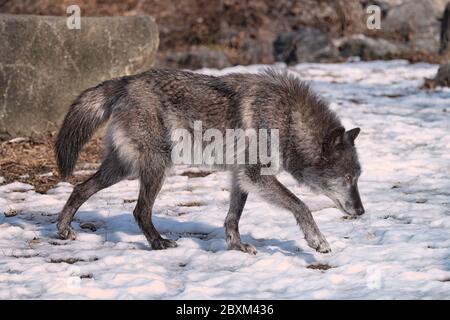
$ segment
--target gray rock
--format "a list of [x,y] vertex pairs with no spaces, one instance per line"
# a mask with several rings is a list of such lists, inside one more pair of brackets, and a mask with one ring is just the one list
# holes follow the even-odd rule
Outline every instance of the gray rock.
[[359,56],[363,60],[390,59],[394,58],[398,54],[404,49],[399,45],[383,39],[378,39],[372,38],[362,35],[356,35],[341,39],[337,41],[340,54],[342,57],[347,58],[353,56]]
[[267,35],[262,42],[260,39],[251,39],[251,38],[243,40],[238,49],[240,61],[242,59],[242,63],[249,64],[269,64],[273,63],[272,48],[272,41],[268,40],[271,38]]
[[446,63],[441,65],[440,66],[436,75],[434,78],[426,78],[425,77],[424,82],[421,86],[422,89],[434,89],[437,87],[450,87],[450,63]]
[[427,52],[437,52],[439,48],[439,44],[440,24],[439,20],[442,16],[448,0],[404,0],[394,2],[398,5],[393,5],[389,10],[381,23],[382,30],[408,40],[410,48],[414,50],[421,50]]
[[442,55],[449,55],[450,53],[450,2],[446,5],[441,22],[440,39],[440,44],[439,53]]
[[216,68],[220,69],[223,68],[232,66],[227,56],[223,51],[202,46],[189,49],[188,51],[174,52],[166,54],[164,58],[164,65],[175,68],[191,69],[212,68]]
[[338,60],[338,53],[331,40],[327,34],[318,29],[307,27],[303,27],[295,31],[280,34],[275,40],[273,44],[273,52],[275,61],[280,61],[291,64],[306,62],[330,62]]
[[445,86],[450,87],[450,63],[445,63],[447,64],[440,65],[436,76],[434,80],[437,86]]
[[29,135],[55,129],[63,118],[72,100],[83,90],[104,80],[141,71],[148,68],[152,65],[159,41],[157,26],[151,16],[121,17],[81,17],[81,29],[69,29],[66,24],[66,17],[35,16],[29,15],[0,15],[0,132],[10,136]]

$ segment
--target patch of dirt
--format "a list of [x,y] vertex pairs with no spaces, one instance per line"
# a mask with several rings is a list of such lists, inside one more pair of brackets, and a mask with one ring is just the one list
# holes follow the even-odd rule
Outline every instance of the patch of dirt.
[[97,227],[93,223],[89,222],[83,222],[85,223],[81,223],[80,226],[83,229],[87,229],[93,232],[96,232],[97,231]]
[[18,213],[18,211],[14,209],[10,208],[8,210],[4,212],[4,216],[7,217],[13,217],[17,215]]
[[411,63],[426,62],[434,64],[440,64],[445,62],[448,61],[448,57],[440,55],[437,53],[428,52],[417,50],[415,51],[411,51],[407,52],[405,51],[399,54],[395,55],[392,56],[392,59],[403,59],[407,60]]
[[72,258],[60,258],[50,259],[49,263],[62,263],[73,264],[79,262],[93,262],[98,260],[98,258],[97,257],[87,258],[89,259],[77,258],[70,257]]
[[183,207],[198,207],[203,205],[203,203],[196,201],[189,201],[191,202],[187,202],[178,204],[178,206]]
[[328,264],[316,263],[318,264],[311,264],[306,267],[309,269],[317,270],[321,270],[325,271],[335,267]]
[[30,247],[34,245],[36,245],[42,242],[41,241],[40,239],[35,237],[35,238],[28,240],[27,243]]
[[39,255],[39,253],[34,253],[32,254],[21,254],[23,255],[17,254],[18,255],[14,254],[9,257],[20,258],[29,258],[38,257]]
[[192,178],[205,177],[213,173],[209,171],[186,171],[180,174],[182,176],[187,176],[188,178]]
[[53,240],[49,240],[48,243],[52,245],[59,246],[64,246],[69,244],[70,243],[65,240],[51,239]]
[[343,218],[341,219],[346,220],[356,220],[357,218],[357,216],[345,215],[341,217]]
[[[22,139],[14,139],[6,141],[0,141],[0,177],[4,177],[1,184],[8,184],[17,181],[33,185],[37,193],[45,193],[51,188],[55,186],[60,180],[57,170],[54,157],[53,144],[55,133],[50,133],[46,136]],[[101,158],[101,151],[102,147],[100,138],[96,137],[89,142],[83,149],[77,162],[77,168],[90,164],[99,162]],[[68,183],[76,184],[85,180],[90,175],[75,175],[69,178]]]
[[392,93],[388,94],[383,94],[379,96],[391,98],[393,99],[402,97],[406,96],[406,93]]
[[200,232],[169,232],[165,233],[171,238],[177,240],[181,238],[196,238],[201,240],[205,240],[209,239],[209,234]]

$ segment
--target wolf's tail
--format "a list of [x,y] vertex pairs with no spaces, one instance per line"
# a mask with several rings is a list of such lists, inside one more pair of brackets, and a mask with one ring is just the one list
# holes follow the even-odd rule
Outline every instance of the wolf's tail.
[[124,96],[125,92],[124,83],[119,79],[104,82],[95,87],[90,88],[81,93],[72,104],[64,120],[54,145],[58,169],[62,179],[66,179],[73,171],[80,152],[82,148],[87,142],[98,128],[108,120],[117,102]]

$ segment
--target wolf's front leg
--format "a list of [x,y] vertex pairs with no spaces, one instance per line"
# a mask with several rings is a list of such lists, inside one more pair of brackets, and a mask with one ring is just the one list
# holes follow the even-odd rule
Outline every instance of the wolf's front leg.
[[244,175],[240,175],[240,181],[243,185],[247,185],[249,189],[257,191],[262,197],[264,199],[269,202],[292,212],[297,222],[300,226],[304,234],[306,240],[309,246],[319,252],[324,253],[330,252],[331,248],[325,238],[319,230],[308,207],[297,197],[276,179],[275,175],[260,175],[260,170],[257,168],[248,167]]
[[225,222],[225,227],[226,239],[229,249],[237,250],[252,254],[256,254],[257,252],[255,247],[250,244],[242,243],[239,232],[238,224],[248,195],[248,193],[240,188],[237,181],[235,173],[233,174],[232,183],[232,188],[230,196],[230,205],[228,213]]

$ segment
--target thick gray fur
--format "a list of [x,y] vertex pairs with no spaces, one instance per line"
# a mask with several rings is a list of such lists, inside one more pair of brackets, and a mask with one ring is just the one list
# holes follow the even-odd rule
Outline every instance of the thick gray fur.
[[[176,70],[152,69],[143,73],[111,80],[84,91],[73,103],[64,121],[55,144],[57,162],[62,178],[67,178],[73,171],[80,150],[98,128],[109,120],[105,141],[105,156],[99,170],[90,178],[76,187],[60,214],[57,227],[59,235],[65,239],[74,239],[75,235],[70,224],[78,208],[93,194],[126,178],[140,177],[140,193],[134,213],[136,221],[153,249],[162,249],[176,246],[175,241],[164,239],[155,228],[151,219],[153,203],[162,185],[166,171],[171,165],[171,131],[182,127],[192,132],[194,121],[202,121],[203,129],[215,128],[223,132],[227,129],[279,129],[281,169],[290,173],[298,182],[326,195],[345,213],[354,216],[364,213],[356,182],[361,172],[354,141],[359,132],[359,127],[346,132],[335,113],[329,109],[327,103],[314,94],[307,84],[292,76],[270,69],[260,74],[235,74],[217,77]],[[226,238],[229,248],[255,254],[256,250],[252,245],[241,242],[238,225],[249,192],[257,193],[270,203],[291,211],[302,230],[308,245],[320,252],[330,252],[330,246],[318,228],[308,207],[295,195],[279,182],[275,175],[260,175],[261,164],[228,166],[224,168],[232,172],[232,186],[229,212],[225,220]]]

